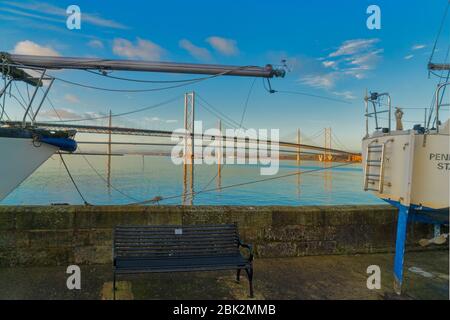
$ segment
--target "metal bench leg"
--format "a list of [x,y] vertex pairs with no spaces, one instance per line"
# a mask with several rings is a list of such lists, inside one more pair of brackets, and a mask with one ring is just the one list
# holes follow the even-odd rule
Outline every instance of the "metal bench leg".
[[114,271],[113,276],[113,300],[115,300],[116,290],[116,275]]
[[251,266],[245,269],[248,277],[249,282],[250,294],[250,298],[252,298],[254,297],[253,290],[253,267]]
[[240,281],[240,275],[241,269],[237,269],[236,280],[239,284]]

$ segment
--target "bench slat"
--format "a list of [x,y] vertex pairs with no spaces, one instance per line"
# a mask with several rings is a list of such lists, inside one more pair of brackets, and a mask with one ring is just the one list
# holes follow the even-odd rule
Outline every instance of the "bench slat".
[[114,252],[115,268],[123,270],[136,268],[149,270],[184,269],[229,266],[236,268],[249,262],[241,254],[239,248],[239,236],[236,224],[228,224],[226,225],[181,225],[135,226],[117,226],[114,231]]

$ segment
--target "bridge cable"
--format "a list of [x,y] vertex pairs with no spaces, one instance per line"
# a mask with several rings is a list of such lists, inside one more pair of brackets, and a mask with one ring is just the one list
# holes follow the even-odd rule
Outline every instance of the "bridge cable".
[[[246,101],[245,101],[242,113],[241,120],[239,124],[239,129],[243,128],[242,124],[243,124],[245,114],[248,106],[249,100],[255,84],[257,78],[255,77],[253,81],[252,82],[247,94]],[[209,181],[200,191],[200,193],[204,192],[214,180],[216,180],[220,172],[216,172],[216,173]],[[224,170],[224,164],[220,164],[220,171]],[[194,193],[191,197],[193,201]]]
[[196,93],[196,97],[198,98],[206,104],[218,114],[222,116],[221,121],[224,118],[228,119],[230,122],[234,123],[234,126],[231,127],[239,127],[239,123],[235,120],[225,114],[219,110],[219,108],[214,107],[214,106],[201,96],[200,94]]
[[220,119],[224,123],[231,127],[231,128],[235,128],[237,127],[236,124],[235,124],[228,120],[222,117],[215,111],[207,106],[207,105],[200,101],[195,102],[200,106],[202,107],[211,114],[216,117]]

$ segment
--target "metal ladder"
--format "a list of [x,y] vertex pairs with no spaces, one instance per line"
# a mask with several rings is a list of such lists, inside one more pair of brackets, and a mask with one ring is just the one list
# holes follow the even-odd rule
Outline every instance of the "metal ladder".
[[[383,194],[384,180],[384,163],[385,143],[382,144],[369,144],[367,147],[365,168],[364,183],[364,191],[375,191]],[[378,183],[378,188],[370,187],[368,185],[374,185]],[[372,155],[379,155],[378,159],[373,159]],[[378,168],[378,173],[376,169],[374,171],[372,168]],[[372,142],[377,142],[376,140]]]

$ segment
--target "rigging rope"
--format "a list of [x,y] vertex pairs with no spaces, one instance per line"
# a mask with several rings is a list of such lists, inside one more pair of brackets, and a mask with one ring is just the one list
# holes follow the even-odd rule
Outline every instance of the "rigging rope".
[[106,88],[88,85],[75,82],[52,76],[55,78],[55,79],[68,84],[95,90],[113,92],[132,93],[147,92],[151,92],[160,91],[177,88],[189,85],[190,84],[194,84],[204,80],[197,80],[186,83],[170,86],[157,88],[143,89],[118,89]]
[[[127,194],[114,186],[105,179],[95,168],[90,162],[84,154],[81,154],[83,158],[92,170],[108,185],[117,192],[121,194],[127,198],[132,200],[135,201],[139,201],[139,200]],[[48,95],[46,97],[48,101],[53,109],[58,118],[61,119],[61,118],[53,104]],[[61,152],[60,155],[62,157]],[[79,150],[81,151],[80,147]]]
[[291,94],[307,96],[321,99],[326,100],[342,103],[347,104],[352,104],[352,102],[347,101],[335,98],[324,96],[319,95],[315,94],[311,94],[303,92],[296,91],[280,90],[274,90],[275,93],[280,93]]
[[433,46],[431,54],[429,59],[429,63],[431,63],[437,46],[437,43],[440,37],[440,35],[442,31],[445,24],[445,20],[450,6],[450,1],[447,1],[447,5],[439,28],[438,33]]
[[248,92],[247,96],[243,110],[241,120],[239,124],[240,129],[241,128],[243,123],[246,112],[248,105],[249,100],[252,92],[253,90],[254,85],[257,79],[256,77],[255,77],[252,83]]
[[307,96],[326,100],[342,103],[349,104],[353,104],[350,102],[345,100],[329,97],[316,94],[312,94],[298,91],[282,90],[275,90],[270,87],[270,83],[268,78],[267,80],[269,85],[268,89],[264,80],[265,80],[263,77],[262,82],[263,80],[263,86],[266,91],[270,93],[280,93],[291,94]]
[[[165,90],[177,88],[197,83],[225,75],[238,70],[243,70],[254,66],[244,66],[230,69],[219,73],[208,76],[209,77],[198,78],[186,81],[182,83],[171,86],[157,88],[141,89],[118,89],[106,88],[88,85],[83,84],[63,79],[58,77],[52,76],[55,79],[69,84],[82,87],[96,90],[114,92],[126,92],[131,93],[148,92],[152,92]],[[129,81],[124,79],[122,80]]]
[[203,77],[199,78],[195,78],[178,80],[146,80],[136,79],[121,77],[113,76],[109,73],[106,74],[86,69],[85,71],[96,75],[114,79],[119,80],[132,82],[145,83],[180,83],[196,81],[201,80],[206,80],[211,78],[212,76]]
[[[137,109],[127,112],[120,113],[114,114],[111,117],[118,117],[136,113],[148,110],[153,109],[166,105],[175,101],[181,98],[181,94],[176,96],[170,99],[154,105]],[[52,122],[62,123],[65,122],[72,122],[87,121],[103,119],[110,118],[109,114],[104,116],[92,117],[88,118],[74,119],[67,120],[49,121]]]
[[69,176],[69,177],[73,184],[76,190],[84,202],[85,205],[90,205],[86,200],[81,192],[78,187],[69,170],[65,162],[61,152],[58,152],[58,153],[65,168]]
[[[105,177],[101,175],[91,163],[84,154],[81,154],[84,159],[89,166],[106,185],[108,186],[108,185],[117,192],[124,196],[125,197],[133,201],[141,201],[138,199],[133,197],[122,191],[114,186],[104,178]],[[81,149],[79,147],[79,149],[81,153]]]

